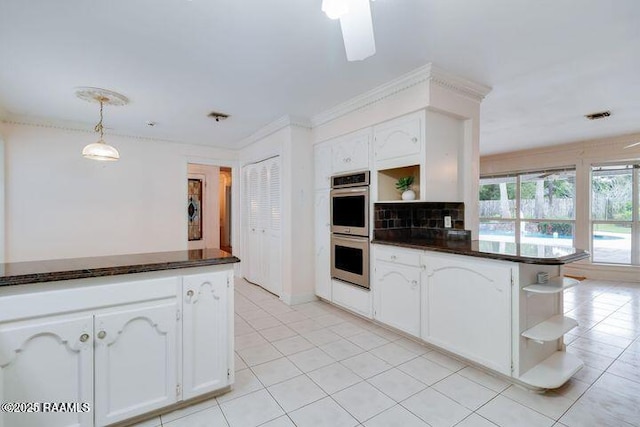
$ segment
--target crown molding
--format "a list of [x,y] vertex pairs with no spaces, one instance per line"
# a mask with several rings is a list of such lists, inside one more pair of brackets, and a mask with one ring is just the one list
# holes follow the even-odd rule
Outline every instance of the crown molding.
[[[74,122],[55,121],[24,116],[17,116],[13,115],[8,117],[0,117],[0,122],[4,124],[47,129],[52,129],[71,132],[93,134],[97,133],[92,125]],[[111,136],[139,140],[159,142],[196,145],[180,141],[172,140],[159,137],[148,137],[137,135],[118,133],[109,129],[107,137]]]
[[402,76],[355,97],[316,115],[311,118],[311,123],[314,128],[355,111],[366,107],[421,83],[428,82],[435,84],[457,93],[476,102],[481,102],[490,91],[490,87],[472,81],[450,73],[432,64],[429,63]]
[[429,81],[450,90],[479,103],[486,97],[491,90],[491,87],[476,82],[459,76],[446,71],[441,68],[429,63]]
[[262,139],[286,127],[294,126],[309,129],[313,128],[310,121],[302,117],[288,115],[284,115],[278,119],[266,125],[250,135],[240,140],[239,147],[245,147]]

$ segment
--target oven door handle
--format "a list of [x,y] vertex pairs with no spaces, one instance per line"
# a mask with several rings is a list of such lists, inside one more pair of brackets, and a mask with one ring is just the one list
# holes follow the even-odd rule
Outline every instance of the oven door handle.
[[370,187],[351,187],[353,188],[348,188],[332,189],[331,192],[331,196],[350,195],[354,193],[364,193],[368,192],[369,188]]
[[369,243],[369,238],[365,236],[361,236],[353,237],[345,235],[340,235],[338,236],[334,234],[333,236],[333,240],[336,241],[343,240],[358,243],[362,243],[366,242]]

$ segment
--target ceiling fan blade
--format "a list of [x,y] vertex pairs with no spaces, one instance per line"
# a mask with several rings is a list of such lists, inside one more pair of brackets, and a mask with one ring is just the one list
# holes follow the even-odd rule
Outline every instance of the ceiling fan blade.
[[348,61],[356,61],[365,59],[376,52],[370,5],[370,0],[348,0],[348,13],[340,18],[341,28],[347,57]]

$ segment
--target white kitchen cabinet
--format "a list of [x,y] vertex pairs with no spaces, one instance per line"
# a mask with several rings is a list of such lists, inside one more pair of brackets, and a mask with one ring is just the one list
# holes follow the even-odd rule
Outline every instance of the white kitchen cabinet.
[[317,190],[330,188],[331,183],[330,180],[332,173],[332,148],[329,142],[314,146],[314,165],[315,189]]
[[117,308],[112,312],[95,315],[95,409],[96,425],[102,426],[120,421],[164,407],[178,401],[180,392],[177,380],[178,351],[177,332],[178,320],[176,299]]
[[[93,317],[89,314],[75,314],[10,323],[0,326],[0,402],[93,402]],[[89,412],[31,413],[24,414],[5,412],[0,412],[0,427],[26,427],[41,426],[54,427],[89,426],[93,425],[93,406]]]
[[331,301],[332,297],[331,292],[331,273],[330,268],[331,264],[330,249],[330,202],[329,189],[316,191],[315,200],[315,217],[314,219],[315,227],[315,289],[316,295],[327,300]]
[[332,173],[337,174],[369,169],[369,152],[371,136],[371,128],[366,129],[338,138],[331,143],[331,147]]
[[182,396],[185,400],[202,394],[220,389],[228,385],[230,375],[227,345],[229,338],[228,324],[229,312],[228,302],[231,273],[223,271],[198,275],[191,275],[183,277],[183,319],[182,323],[183,349],[183,368],[182,372],[183,384]]
[[282,293],[281,236],[281,166],[279,157],[274,157],[257,163],[245,166],[244,175],[245,179],[248,184],[245,188],[247,196],[245,200],[245,213],[247,221],[244,231],[247,237],[243,272],[248,281],[258,284],[278,296]]
[[423,262],[426,267],[422,297],[422,338],[427,341],[506,375],[511,375],[511,293],[513,269],[518,269],[517,265],[508,262],[488,260],[466,256],[426,253]]
[[376,164],[376,169],[383,169],[393,167],[414,165],[421,163],[421,155],[424,150],[424,130],[425,114],[423,110],[418,112],[408,115],[374,126],[373,146],[374,160]]
[[373,289],[374,299],[374,319],[405,332],[416,337],[420,337],[421,283],[421,268],[416,266],[409,266],[396,263],[380,261],[377,260],[375,265]]
[[372,318],[372,296],[370,290],[348,283],[340,281],[341,280],[331,279],[332,293],[332,302],[347,309],[370,319]]
[[224,389],[233,382],[233,271],[231,266],[221,265],[187,270],[198,274],[183,275],[184,270],[135,274],[136,280],[130,280],[130,276],[83,279],[60,282],[51,287],[41,283],[0,288],[0,401],[39,402],[74,402],[90,404],[90,411],[25,414],[0,413],[0,427],[102,426],[123,422],[133,417],[165,408],[176,402]]

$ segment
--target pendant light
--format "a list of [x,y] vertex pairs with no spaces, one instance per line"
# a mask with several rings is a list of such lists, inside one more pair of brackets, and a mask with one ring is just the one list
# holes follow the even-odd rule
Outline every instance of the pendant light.
[[78,88],[76,94],[79,98],[89,102],[96,102],[100,104],[100,119],[98,123],[95,127],[95,132],[100,134],[100,139],[96,142],[86,145],[82,151],[83,157],[94,160],[103,161],[117,161],[120,157],[117,149],[104,141],[103,110],[105,105],[127,105],[128,99],[122,95],[108,90],[96,88]]

